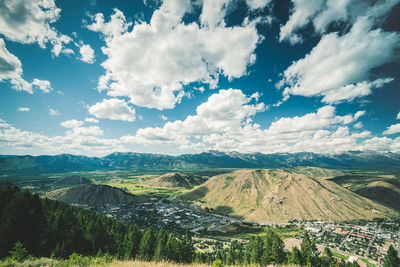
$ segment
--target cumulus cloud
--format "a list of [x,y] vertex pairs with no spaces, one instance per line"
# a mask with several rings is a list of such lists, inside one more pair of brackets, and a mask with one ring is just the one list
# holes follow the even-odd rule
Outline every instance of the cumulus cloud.
[[193,23],[185,24],[182,20],[185,13],[190,12],[191,8],[191,1],[166,0],[153,14],[149,23],[141,21],[135,23],[131,29],[132,23],[128,22],[121,10],[115,9],[109,21],[105,22],[103,14],[96,14],[93,19],[93,23],[86,27],[93,31],[100,32],[104,35],[106,44],[102,50],[108,58],[102,63],[105,73],[98,81],[98,90],[108,90],[108,95],[116,97],[121,96],[129,97],[131,103],[140,106],[161,109],[170,109],[180,102],[185,93],[183,88],[191,83],[198,82],[207,84],[212,88],[216,87],[220,74],[231,79],[241,77],[246,74],[247,66],[255,62],[255,48],[261,37],[257,35],[256,25],[257,21],[246,21],[243,25],[231,27],[225,27],[223,20],[225,12],[223,10],[228,1],[221,1],[213,14],[207,14],[208,1],[203,2],[202,24]]
[[400,123],[396,124],[395,124],[388,127],[383,133],[383,134],[388,135],[400,133]]
[[46,44],[50,43],[52,47],[52,53],[57,57],[60,53],[71,54],[74,52],[70,49],[64,46],[72,41],[72,39],[66,35],[61,34],[51,25],[59,19],[61,10],[56,7],[54,0],[6,0],[0,2],[0,33],[10,40],[26,44],[33,43],[38,43],[40,47],[45,48]]
[[99,123],[99,120],[98,120],[94,118],[91,118],[87,117],[89,118],[85,118],[85,122],[92,123]]
[[231,151],[271,153],[278,152],[300,152],[305,151],[325,153],[330,152],[338,152],[356,149],[362,146],[362,141],[369,137],[371,133],[367,131],[350,132],[349,125],[357,123],[358,119],[365,114],[365,111],[359,111],[354,114],[337,115],[335,107],[329,105],[321,107],[316,111],[301,116],[287,117],[280,118],[269,125],[261,125],[254,122],[253,118],[256,114],[265,110],[265,104],[257,103],[259,97],[257,93],[250,96],[244,95],[242,91],[237,89],[221,90],[209,97],[207,101],[197,107],[195,115],[190,115],[184,120],[166,122],[162,127],[151,127],[140,129],[133,135],[127,135],[120,138],[123,143],[168,146],[175,151],[178,147],[179,151],[203,151],[209,149],[214,149],[222,151]]
[[40,80],[35,78],[31,83],[23,79],[22,75],[23,75],[22,65],[19,59],[8,51],[2,38],[0,38],[0,82],[8,80],[11,84],[13,89],[20,91],[24,91],[30,94],[34,93],[33,92],[33,88],[37,88],[41,90],[45,93],[47,93],[51,90],[51,86],[49,81],[44,80]]
[[17,110],[20,112],[29,112],[30,110],[30,108],[24,107],[19,107]]
[[101,102],[96,103],[96,104],[88,108],[90,114],[91,114],[97,118],[104,118],[114,120],[130,121],[131,122],[135,120],[135,109],[129,106],[125,101],[118,99],[105,99]]
[[36,86],[38,88],[45,93],[49,93],[52,90],[50,82],[46,80],[40,80],[35,78],[32,83],[32,85]]
[[52,154],[68,153],[75,154],[80,154],[100,156],[116,151],[126,151],[119,139],[114,139],[102,138],[103,133],[102,129],[96,126],[83,127],[79,126],[67,129],[64,135],[50,137],[45,135],[19,129],[0,119],[0,138],[3,148],[7,147],[17,152],[26,153],[32,152],[37,150]]
[[396,119],[400,119],[400,111],[397,115]]
[[285,24],[281,26],[279,40],[282,41],[288,41],[292,44],[301,43],[304,39],[299,31],[311,23],[314,27],[315,31],[321,34],[325,33],[329,25],[341,22],[353,23],[361,16],[366,16],[374,23],[378,23],[382,20],[382,16],[390,11],[394,5],[398,4],[399,0],[374,1],[376,2],[366,1],[336,0],[292,0],[293,7],[290,11],[289,19]]
[[90,45],[82,45],[80,48],[80,53],[81,55],[80,59],[85,62],[91,64],[95,62],[94,50],[92,49]]
[[335,116],[335,108],[332,106],[324,106],[315,113],[310,113],[303,116],[297,116],[289,118],[282,118],[272,123],[269,128],[268,131],[276,133],[282,133],[301,132],[313,130],[323,129],[334,124],[348,124],[355,121],[359,117],[364,113],[363,111],[357,112],[354,116],[350,115],[342,116]]
[[80,127],[84,123],[83,121],[79,121],[74,119],[66,121],[60,123],[61,126],[67,128],[75,128]]
[[295,62],[285,70],[283,74],[284,78],[278,83],[278,87],[284,87],[284,95],[286,100],[290,95],[315,96],[323,96],[322,101],[326,103],[333,104],[345,101],[351,101],[357,98],[371,94],[372,88],[379,88],[392,81],[392,77],[381,78],[371,81],[369,79],[369,74],[371,70],[394,59],[395,49],[399,47],[400,39],[400,35],[397,33],[384,32],[380,29],[371,30],[372,24],[370,20],[366,17],[360,17],[352,27],[349,33],[340,36],[336,33],[331,33],[323,36],[318,44],[302,59]]

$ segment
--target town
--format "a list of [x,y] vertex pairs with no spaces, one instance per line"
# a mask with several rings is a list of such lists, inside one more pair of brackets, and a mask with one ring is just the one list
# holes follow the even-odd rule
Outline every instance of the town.
[[[203,251],[213,252],[220,246],[228,245],[233,242],[237,242],[239,240],[228,232],[231,227],[240,228],[240,233],[245,230],[252,229],[249,234],[259,234],[263,232],[265,227],[274,227],[279,232],[286,229],[298,229],[307,230],[318,246],[322,250],[325,246],[331,248],[335,252],[356,261],[360,258],[366,259],[371,263],[377,264],[386,253],[387,249],[391,245],[398,250],[400,249],[400,221],[390,220],[380,220],[368,221],[364,220],[345,222],[301,221],[294,220],[287,223],[273,223],[269,222],[263,223],[252,222],[217,214],[210,209],[204,210],[196,206],[177,202],[170,198],[150,198],[147,202],[114,206],[90,207],[84,207],[103,214],[111,218],[135,223],[142,226],[152,226],[172,231],[183,232],[187,228],[191,231],[198,243],[197,247]],[[303,231],[299,231],[291,238],[300,241]]]

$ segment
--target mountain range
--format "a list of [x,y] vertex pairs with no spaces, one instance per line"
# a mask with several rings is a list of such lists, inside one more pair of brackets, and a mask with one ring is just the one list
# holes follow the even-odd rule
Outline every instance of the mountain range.
[[19,175],[34,175],[48,173],[58,173],[74,171],[115,170],[171,170],[194,169],[221,168],[284,168],[300,166],[312,166],[335,169],[356,169],[360,170],[393,169],[400,169],[400,154],[387,152],[383,153],[372,151],[351,151],[334,154],[320,154],[308,152],[294,153],[279,153],[269,154],[255,153],[247,154],[236,152],[229,152],[209,151],[197,154],[185,154],[176,156],[161,154],[137,153],[126,153],[116,152],[103,157],[90,157],[77,155],[63,154],[52,156],[45,155],[39,156],[10,156],[2,155],[0,158],[0,175],[10,174]]

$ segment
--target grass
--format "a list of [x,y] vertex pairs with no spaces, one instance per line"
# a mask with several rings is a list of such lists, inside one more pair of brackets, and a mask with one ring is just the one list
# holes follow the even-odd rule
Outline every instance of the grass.
[[175,188],[154,188],[143,185],[137,180],[139,179],[118,179],[117,181],[113,180],[104,184],[123,189],[130,193],[137,195],[142,195],[160,197],[165,197],[177,195],[182,193],[183,189]]
[[339,258],[347,261],[348,258],[349,257],[342,254],[338,253],[334,251],[332,251],[332,255],[337,258]]
[[303,231],[301,226],[295,225],[290,225],[286,227],[283,227],[277,226],[273,228],[278,234],[281,238],[282,239],[292,238],[297,236],[301,234],[302,232]]

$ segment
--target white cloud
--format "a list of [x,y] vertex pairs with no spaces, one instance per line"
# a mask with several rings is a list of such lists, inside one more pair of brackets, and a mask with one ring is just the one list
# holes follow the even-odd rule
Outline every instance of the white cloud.
[[[108,58],[102,63],[105,73],[98,81],[98,90],[108,90],[108,96],[127,96],[133,104],[150,108],[165,109],[174,108],[175,104],[180,102],[185,93],[183,88],[190,83],[199,82],[207,84],[213,88],[217,85],[219,75],[223,75],[231,79],[241,77],[246,74],[247,66],[255,62],[255,48],[261,37],[257,35],[256,25],[257,21],[247,22],[240,26],[230,27],[224,27],[223,18],[225,13],[219,9],[221,16],[210,15],[213,19],[213,28],[195,23],[187,24],[182,23],[182,16],[191,10],[190,1],[180,1],[166,0],[153,14],[149,24],[145,22],[139,21],[129,30],[132,24],[126,21],[124,14],[116,8],[109,22],[105,22],[102,14],[95,15],[93,24],[86,26],[91,30],[103,33],[105,37],[106,45],[102,50]],[[207,0],[203,5],[203,13],[208,4]]]
[[55,23],[59,19],[61,10],[56,7],[54,0],[6,0],[0,2],[0,33],[10,40],[26,44],[31,43],[38,43],[40,47],[44,48],[48,42],[52,45],[52,53],[57,57],[60,53],[69,54],[74,52],[70,49],[66,48],[65,45],[71,42],[71,38],[58,32],[51,24]]
[[358,129],[361,129],[363,126],[362,122],[358,122],[354,124],[354,127]]
[[296,43],[301,42],[302,38],[297,34],[293,33],[298,29],[304,26],[309,22],[309,18],[317,11],[320,9],[324,1],[322,0],[292,0],[293,4],[293,11],[285,25],[281,27],[279,41],[288,40],[293,44]]
[[85,122],[92,123],[99,123],[99,120],[98,120],[94,118],[91,118],[87,117],[89,118],[85,118]]
[[51,89],[50,81],[44,80],[39,80],[35,78],[32,83],[30,83],[22,78],[23,73],[22,65],[19,59],[8,51],[2,38],[0,38],[0,82],[4,81],[9,80],[12,85],[12,88],[18,91],[24,91],[30,94],[34,93],[33,92],[32,86],[41,89],[44,93],[48,93]]
[[101,102],[99,102],[92,106],[88,108],[90,114],[91,114],[97,118],[104,118],[114,120],[130,121],[131,122],[135,120],[135,109],[129,106],[125,101],[118,99],[105,99]]
[[396,119],[399,119],[400,121],[400,111],[397,115]]
[[91,47],[90,45],[82,45],[80,48],[80,52],[81,56],[80,59],[85,62],[91,64],[95,62],[95,58],[94,51]]
[[84,123],[83,121],[79,121],[74,119],[66,121],[60,123],[61,126],[67,128],[75,128],[80,127]]
[[51,116],[55,116],[59,115],[59,111],[55,109],[49,109],[49,113]]
[[24,107],[20,107],[19,106],[18,111],[23,112],[29,112],[30,110],[30,108]]
[[367,16],[371,23],[378,23],[382,19],[383,15],[389,12],[393,6],[399,3],[399,0],[376,1],[374,4],[369,1],[334,0],[292,0],[293,7],[290,11],[290,15],[289,19],[280,29],[280,41],[288,41],[292,44],[301,43],[304,38],[299,32],[299,30],[304,29],[310,22],[314,27],[315,31],[321,34],[325,33],[329,25],[340,22],[354,23],[359,16]]
[[16,152],[20,151],[20,153],[31,153],[39,150],[41,154],[45,153],[54,154],[67,153],[100,156],[116,151],[126,151],[126,148],[122,146],[120,140],[114,139],[101,138],[103,131],[98,126],[82,127],[79,126],[72,129],[66,130],[65,135],[50,137],[45,135],[19,129],[5,122],[4,120],[0,119],[0,139],[2,143],[2,149],[8,148]]
[[282,118],[272,123],[268,130],[269,132],[280,133],[302,132],[306,131],[323,129],[335,124],[348,124],[356,120],[364,112],[358,112],[353,116],[349,115],[343,116],[335,116],[335,108],[332,106],[325,106],[318,109],[317,113],[310,113],[300,117],[298,116],[293,117],[289,118]]
[[268,5],[271,1],[272,0],[248,0],[246,1],[248,5],[251,9],[258,9],[263,8]]
[[383,133],[383,134],[388,135],[400,133],[400,123],[392,125],[386,129]]
[[[72,128],[72,129],[66,132],[68,136],[101,136],[103,135],[103,131],[100,127],[96,126],[81,127],[79,126],[69,127],[63,126],[67,128]],[[74,125],[69,125],[72,126]]]
[[323,36],[320,41],[312,51],[303,58],[295,62],[284,71],[284,77],[277,86],[282,87],[286,86],[284,90],[284,95],[287,99],[288,95],[321,96],[323,102],[332,104],[347,101],[351,101],[357,98],[371,94],[371,89],[381,87],[387,83],[391,82],[394,78],[379,78],[373,81],[369,81],[369,72],[374,68],[394,60],[395,49],[399,47],[400,37],[399,33],[392,33],[384,32],[379,29],[371,30],[372,25],[370,20],[366,17],[362,17],[352,26],[351,31],[347,34],[340,36],[336,33],[331,33]]
[[49,93],[52,90],[51,85],[49,81],[45,80],[34,79],[32,83],[32,85],[36,86],[45,93]]
[[253,116],[265,110],[265,104],[257,103],[259,95],[257,93],[247,98],[240,90],[234,89],[228,90],[221,90],[209,97],[207,101],[197,107],[195,115],[190,115],[184,120],[166,122],[162,127],[150,127],[138,130],[135,135],[129,135],[121,137],[121,141],[128,144],[146,144],[150,146],[156,145],[175,152],[179,151],[186,152],[201,151],[212,149],[223,151],[258,152],[264,153],[285,152],[300,152],[305,151],[327,153],[358,149],[363,147],[362,142],[372,134],[368,131],[359,131],[351,132],[348,125],[356,123],[359,118],[364,115],[366,111],[359,111],[354,114],[338,115],[334,106],[323,106],[316,111],[300,116],[281,118],[270,124],[262,126],[253,122]]

